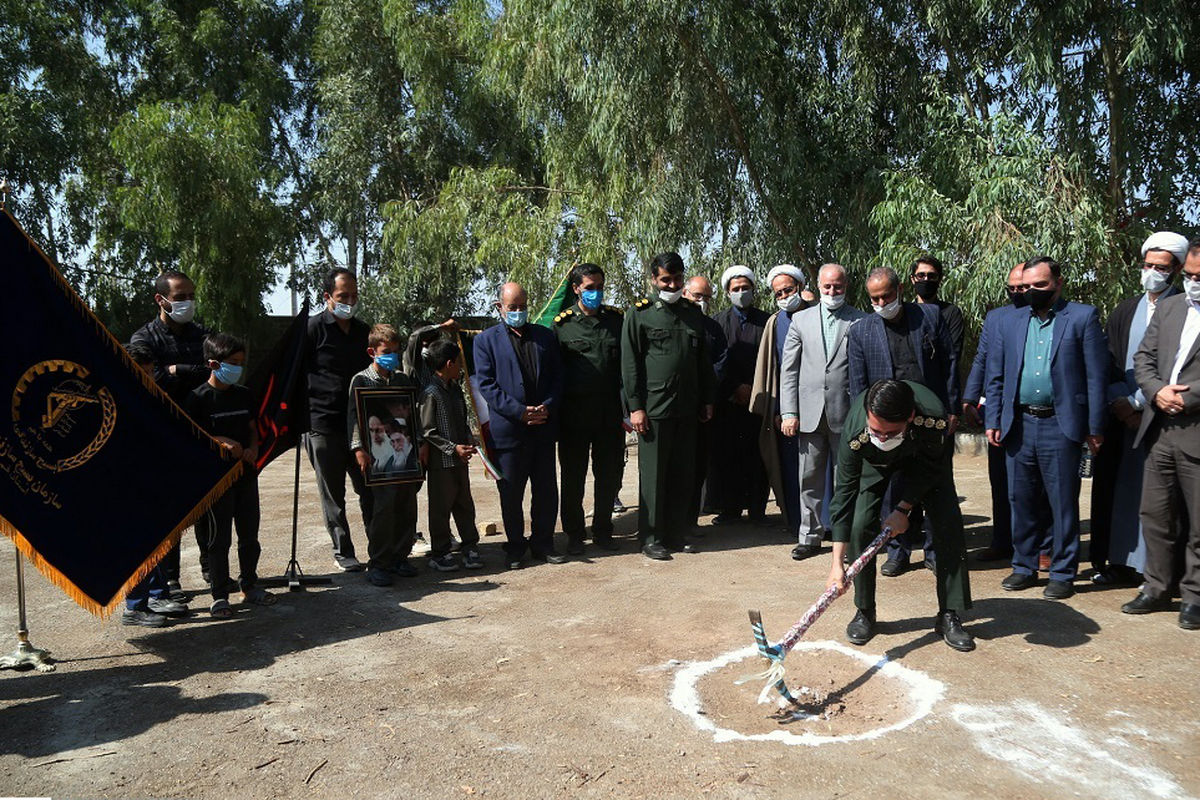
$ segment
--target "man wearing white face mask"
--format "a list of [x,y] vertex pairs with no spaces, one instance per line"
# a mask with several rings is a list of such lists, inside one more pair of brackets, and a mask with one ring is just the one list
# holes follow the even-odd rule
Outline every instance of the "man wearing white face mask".
[[830,263],[822,266],[818,274],[820,306],[806,309],[795,316],[785,341],[781,367],[781,391],[780,402],[783,436],[796,438],[799,455],[800,495],[799,519],[791,532],[797,537],[791,556],[799,560],[818,553],[824,532],[822,517],[829,459],[836,456],[837,444],[850,403],[848,371],[847,338],[850,327],[866,315],[860,310],[845,304],[849,276],[840,264]]
[[[203,342],[209,331],[194,321],[195,309],[195,286],[188,276],[181,271],[169,270],[156,277],[154,287],[158,315],[132,335],[131,344],[145,346],[154,355],[153,372],[156,383],[181,407],[193,390],[206,382],[211,373],[203,353]],[[163,559],[162,566],[167,578],[169,591],[174,595],[181,596],[179,547],[175,546]],[[200,562],[204,578],[208,578],[208,543],[211,537],[209,515],[204,515],[195,524],[195,535],[200,554]]]
[[751,394],[750,410],[761,417],[758,440],[759,449],[777,505],[781,507],[789,530],[795,532],[800,520],[799,456],[795,438],[783,435],[779,400],[781,387],[780,372],[785,341],[795,315],[808,305],[803,298],[805,274],[794,265],[780,264],[768,271],[767,281],[779,310],[768,319],[758,352]]
[[[880,380],[852,401],[839,444],[837,477],[831,508],[833,551],[828,585],[842,585],[845,581],[844,554],[856,559],[884,526],[897,535],[906,532],[914,505],[923,503],[931,520],[941,562],[935,578],[939,610],[933,630],[952,648],[962,651],[974,650],[973,638],[963,628],[958,614],[972,607],[965,555],[964,529],[952,470],[951,452],[945,444],[951,427],[936,394],[918,382]],[[858,611],[845,632],[852,644],[863,645],[873,637],[876,623],[875,568],[871,562],[854,579],[854,603]],[[892,504],[885,502],[886,489],[896,476],[903,476],[904,490]]]
[[[848,339],[849,383],[851,396],[856,396],[877,381],[887,379],[915,381],[930,389],[947,410],[961,409],[961,385],[959,381],[957,349],[939,308],[934,304],[907,303],[902,300],[900,278],[894,270],[885,267],[872,270],[867,277],[866,288],[875,313],[852,327]],[[881,570],[882,575],[893,577],[907,570],[913,543],[889,542],[888,558]],[[924,557],[926,566],[932,568],[934,564],[932,537],[925,541]],[[958,418],[952,414],[947,418],[950,426],[949,447],[953,447],[953,434]],[[914,518],[913,535],[919,535],[921,528]],[[892,494],[903,493],[903,488],[898,485],[892,488]]]
[[729,524],[736,521],[744,509],[752,521],[761,521],[764,516],[769,488],[764,464],[758,452],[757,437],[762,419],[749,411],[749,403],[758,350],[770,315],[755,306],[755,281],[753,272],[747,266],[735,265],[725,270],[721,277],[721,286],[732,306],[715,315],[714,322],[722,331],[727,347],[723,369],[718,377],[717,397],[711,429],[712,441],[711,457],[699,466],[709,469],[705,505],[718,511],[713,525]]
[[1187,257],[1188,241],[1181,235],[1165,231],[1155,233],[1144,241],[1138,266],[1143,293],[1127,299],[1115,308],[1105,326],[1111,363],[1107,400],[1109,412],[1104,442],[1093,459],[1090,556],[1094,571],[1091,581],[1102,586],[1135,586],[1140,584],[1145,552],[1138,515],[1146,450],[1144,445],[1132,446],[1147,403],[1134,377],[1134,356],[1162,300],[1179,292],[1172,284]]
[[348,392],[354,376],[373,361],[368,353],[370,326],[355,317],[358,302],[357,281],[353,273],[344,268],[336,268],[326,276],[323,288],[326,308],[308,320],[306,363],[310,427],[305,437],[305,446],[314,469],[325,523],[331,540],[335,564],[344,571],[362,571],[363,565],[357,560],[346,515],[346,476],[357,494],[365,525],[369,528],[373,515],[372,496],[352,453],[348,436]]

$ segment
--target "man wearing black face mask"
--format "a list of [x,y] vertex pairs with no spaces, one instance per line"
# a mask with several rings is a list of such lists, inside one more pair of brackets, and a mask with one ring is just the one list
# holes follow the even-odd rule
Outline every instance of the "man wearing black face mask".
[[1036,511],[1042,493],[1048,496],[1053,516],[1050,576],[1043,595],[1053,600],[1071,597],[1078,564],[1079,524],[1079,462],[1084,442],[1094,454],[1103,441],[1108,383],[1108,355],[1106,341],[1095,307],[1062,300],[1061,266],[1047,255],[1027,261],[1021,276],[1030,311],[1011,311],[995,339],[989,339],[986,366],[986,422],[989,444],[1005,449],[1010,491],[1014,553],[1012,573],[1002,581],[1002,588],[1012,591],[1028,589],[1037,583],[1038,557],[1042,542]]
[[[1028,306],[1022,283],[1022,272],[1025,266],[1023,261],[1013,267],[1007,278],[1006,293],[1009,303],[989,311],[984,321],[974,359],[968,376],[964,393],[963,412],[965,418],[977,425],[982,425],[981,411],[985,405],[983,396],[985,372],[989,342],[996,342],[1006,324],[1021,316],[1020,311]],[[992,537],[989,546],[975,554],[979,561],[1011,560],[1012,554],[1012,522],[1005,454],[1002,448],[987,447],[988,471],[992,502]],[[1040,512],[1038,530],[1042,532],[1048,531],[1052,523],[1048,503],[1043,492],[1038,505]]]
[[952,341],[957,355],[957,360],[961,363],[965,326],[962,311],[957,305],[937,298],[944,272],[942,264],[936,257],[926,254],[913,261],[910,267],[910,274],[918,304],[932,304],[938,307],[940,314]]

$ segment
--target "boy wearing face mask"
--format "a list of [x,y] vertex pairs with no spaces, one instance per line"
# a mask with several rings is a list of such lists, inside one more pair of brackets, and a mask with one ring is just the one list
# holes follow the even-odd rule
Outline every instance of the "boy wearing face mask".
[[258,440],[251,392],[240,384],[245,360],[245,348],[239,340],[229,334],[213,333],[204,339],[204,355],[211,373],[207,381],[189,394],[185,409],[191,418],[233,456],[245,462],[242,475],[211,508],[212,532],[208,550],[213,602],[209,611],[213,617],[224,620],[234,614],[229,604],[229,552],[235,526],[238,542],[239,584],[245,604],[273,605],[276,598],[256,584],[256,570],[261,548],[258,541],[260,511],[256,468]]
[[[418,513],[417,503],[421,483],[406,483],[366,486],[374,513],[367,523],[368,555],[366,579],[375,586],[390,586],[393,582],[393,576],[414,577],[419,571],[408,561],[415,542]],[[418,388],[416,381],[401,371],[401,341],[395,327],[385,324],[375,324],[369,331],[366,353],[372,362],[350,380],[347,408],[347,436],[358,470],[364,481],[370,469],[379,470],[372,455],[371,431],[360,430],[355,390],[359,388],[406,387]],[[389,443],[403,446],[405,438],[394,421],[389,429],[385,423]],[[381,470],[396,469],[404,466],[402,459],[394,454]],[[422,444],[419,461],[425,463],[425,448]]]
[[[899,536],[907,530],[913,506],[921,502],[933,524],[935,543],[941,559],[935,579],[939,610],[934,629],[950,647],[962,651],[974,650],[973,638],[963,628],[958,614],[972,607],[965,553],[965,536],[952,469],[951,452],[946,446],[950,428],[944,407],[933,392],[918,382],[880,380],[853,400],[842,429],[831,512],[833,551],[828,585],[842,585],[845,580],[844,555],[854,560],[879,533],[881,512],[887,513],[881,525]],[[876,620],[876,575],[873,561],[854,578],[854,603],[858,611],[845,632],[850,643],[862,646],[874,636]],[[897,474],[903,477],[903,491],[893,506],[884,505],[887,488]]]

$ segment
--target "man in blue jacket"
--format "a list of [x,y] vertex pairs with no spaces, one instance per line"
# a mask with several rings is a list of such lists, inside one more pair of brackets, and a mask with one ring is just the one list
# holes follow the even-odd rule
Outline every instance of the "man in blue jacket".
[[[487,404],[490,417],[490,435],[501,477],[498,482],[502,517],[507,538],[505,547],[509,569],[519,568],[527,548],[535,559],[557,564],[567,560],[554,549],[553,534],[558,511],[558,494],[555,464],[555,453],[563,379],[559,346],[553,331],[542,326],[528,323],[527,294],[520,284],[512,282],[502,285],[496,306],[504,323],[485,330],[474,339],[475,385]],[[524,538],[525,517],[523,505],[527,483],[531,489],[531,530],[529,540]]]
[[1005,448],[1013,529],[1013,572],[1001,582],[1004,590],[1023,590],[1036,584],[1040,543],[1036,510],[1041,493],[1047,494],[1053,516],[1050,578],[1043,593],[1048,599],[1070,598],[1078,566],[1080,462],[1084,442],[1094,454],[1103,441],[1108,371],[1107,343],[1095,307],[1062,300],[1061,266],[1048,256],[1039,256],[1026,262],[1021,279],[1030,312],[1014,311],[988,345],[985,396],[987,436],[991,445]]

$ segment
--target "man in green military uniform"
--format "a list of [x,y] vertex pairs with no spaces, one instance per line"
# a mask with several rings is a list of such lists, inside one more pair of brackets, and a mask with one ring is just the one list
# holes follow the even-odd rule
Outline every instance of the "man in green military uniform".
[[659,253],[649,265],[657,297],[639,300],[625,317],[622,335],[621,364],[625,397],[633,428],[639,435],[639,533],[643,554],[654,560],[670,560],[670,550],[694,551],[685,539],[694,475],[698,423],[711,418],[715,393],[715,376],[708,354],[701,309],[682,296],[684,264],[678,253]]
[[564,371],[564,385],[558,450],[561,476],[561,517],[563,528],[568,537],[568,553],[578,555],[584,553],[585,521],[583,505],[586,474],[590,452],[595,481],[592,532],[594,544],[606,550],[619,550],[612,538],[612,514],[623,471],[624,441],[620,352],[623,315],[621,311],[603,304],[605,273],[596,264],[582,263],[571,269],[570,280],[578,302],[555,317],[553,327],[559,342]]
[[[955,650],[974,650],[973,637],[963,629],[958,613],[971,607],[963,524],[952,468],[951,452],[945,445],[948,427],[945,410],[933,392],[917,382],[881,379],[853,401],[845,422],[839,448],[837,477],[831,507],[833,534],[833,560],[828,585],[842,585],[846,579],[843,558],[849,542],[850,558],[856,558],[879,532],[883,496],[893,474],[903,474],[904,496],[882,523],[898,536],[909,527],[909,514],[915,504],[922,503],[932,524],[938,566],[936,582],[939,611],[934,630]],[[854,580],[856,615],[847,628],[847,639],[854,644],[863,645],[874,636],[876,573],[873,561]]]

